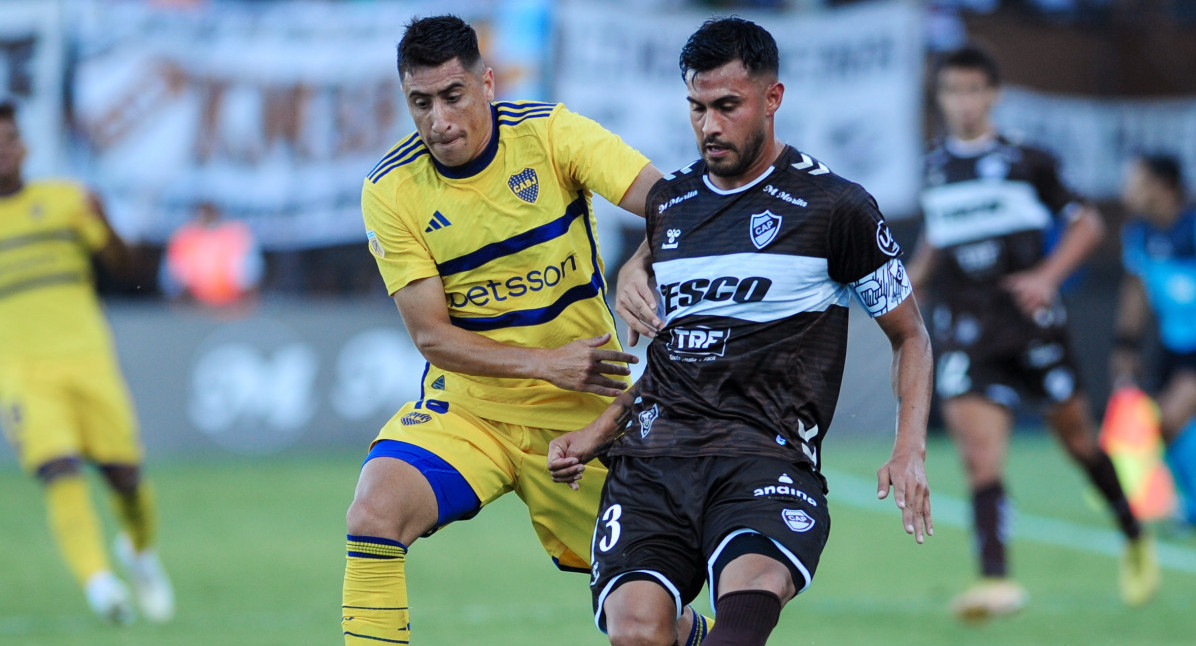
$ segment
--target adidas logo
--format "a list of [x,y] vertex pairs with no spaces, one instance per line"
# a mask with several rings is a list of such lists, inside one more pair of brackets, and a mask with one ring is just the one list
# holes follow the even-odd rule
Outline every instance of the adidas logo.
[[429,232],[450,226],[451,222],[442,214],[438,211],[436,211],[430,221],[424,232]]
[[444,390],[445,386],[444,375],[440,375],[431,385],[431,389]]

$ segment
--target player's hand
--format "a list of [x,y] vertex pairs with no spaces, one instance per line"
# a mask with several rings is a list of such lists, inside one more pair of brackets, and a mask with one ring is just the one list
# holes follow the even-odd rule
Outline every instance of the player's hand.
[[615,396],[628,387],[628,383],[611,378],[607,375],[630,375],[628,364],[638,363],[638,359],[635,355],[619,351],[605,349],[601,347],[610,341],[611,334],[607,333],[600,336],[575,341],[547,352],[543,359],[543,365],[540,371],[542,378],[561,388],[569,390],[594,393],[606,396]]
[[923,544],[926,536],[933,536],[930,492],[926,477],[924,456],[914,452],[895,449],[892,455],[877,471],[878,485],[877,497],[882,500],[887,497],[891,486],[897,507],[901,510],[903,525],[907,534],[914,535],[916,543]]
[[629,346],[636,346],[641,335],[653,339],[665,323],[656,315],[656,286],[655,279],[640,260],[634,257],[619,270],[616,289],[616,312],[628,325],[627,341]]
[[1058,294],[1058,287],[1055,283],[1040,272],[1032,271],[1015,272],[1004,278],[1001,284],[1003,288],[1011,294],[1017,306],[1025,316],[1034,321],[1035,313],[1053,306]]
[[574,491],[579,488],[578,482],[582,477],[586,468],[585,463],[591,459],[597,447],[597,433],[592,431],[590,426],[580,430],[571,432],[554,439],[549,443],[547,465],[554,482],[568,484]]

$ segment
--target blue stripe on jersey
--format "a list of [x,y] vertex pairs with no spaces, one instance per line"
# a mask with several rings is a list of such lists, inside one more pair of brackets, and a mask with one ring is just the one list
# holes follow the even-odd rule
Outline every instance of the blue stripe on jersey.
[[565,214],[554,220],[507,239],[489,244],[467,254],[437,264],[438,272],[442,277],[476,269],[498,258],[514,254],[565,234],[571,226],[573,220],[586,214],[586,204],[583,196],[566,206]]
[[430,370],[430,363],[425,361],[425,367],[422,374],[420,378],[420,391],[419,400],[421,401],[425,399],[425,389],[424,384],[428,374]]
[[545,102],[520,102],[522,103],[500,101],[494,104],[497,109],[501,111],[516,112],[541,109],[545,108],[552,109],[557,104]]
[[513,126],[529,119],[549,117],[551,113],[544,113],[542,114],[530,114],[514,120],[499,118],[497,122],[500,125]]
[[380,171],[376,176],[372,178],[371,182],[376,184],[380,179],[392,170],[396,168],[407,164],[424,155],[429,153],[428,149],[425,147],[419,149],[413,154],[408,157],[401,159]]
[[545,107],[535,107],[517,110],[502,108],[497,109],[497,112],[500,117],[512,117],[512,118],[530,115],[531,114],[550,114],[554,109],[553,105]]
[[451,322],[458,327],[470,331],[478,332],[513,327],[540,325],[552,321],[571,304],[593,298],[601,293],[602,278],[596,271],[588,283],[571,288],[550,305],[540,308],[515,311],[492,317],[465,318],[461,317],[450,317]]
[[409,644],[409,641],[403,640],[394,640],[377,637],[355,633],[348,631],[344,631],[343,635],[351,636],[353,637],[386,643],[403,644]]
[[371,169],[367,176],[370,177],[380,168],[396,158],[408,152],[421,142],[417,133],[414,133],[394,147]]

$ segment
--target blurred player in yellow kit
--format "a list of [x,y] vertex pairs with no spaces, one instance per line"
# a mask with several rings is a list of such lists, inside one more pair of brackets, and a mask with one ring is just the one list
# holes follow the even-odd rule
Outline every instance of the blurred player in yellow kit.
[[[417,132],[395,145],[366,177],[361,198],[369,248],[414,342],[428,362],[422,376],[420,400],[406,404],[381,431],[363,465],[353,503],[349,508],[342,625],[346,644],[410,643],[405,559],[412,542],[453,521],[471,518],[489,503],[512,490],[525,501],[541,544],[561,569],[588,572],[590,546],[604,470],[595,462],[579,492],[555,486],[545,468],[548,443],[563,432],[587,425],[605,409],[613,397],[627,387],[633,355],[622,352],[614,333],[591,209],[591,190],[642,217],[648,188],[661,176],[645,157],[599,125],[554,103],[495,102],[493,73],[482,61],[474,29],[457,17],[441,16],[411,21],[398,47],[398,71]],[[697,646],[705,634],[709,622],[686,607],[677,620],[677,640],[683,646]]]
[[21,168],[26,151],[12,103],[0,103],[0,422],[23,467],[43,483],[51,531],[68,566],[83,587],[92,610],[110,623],[129,623],[136,615],[128,587],[114,574],[105,549],[102,529],[87,488],[82,464],[95,464],[112,491],[116,515],[124,532],[117,538],[116,552],[131,579],[142,614],[151,621],[166,621],[174,614],[173,590],[153,548],[156,522],[152,492],[141,475],[142,450],[138,441],[135,415],[115,355],[113,341],[95,292],[91,270],[92,255],[117,274],[127,267],[128,249],[107,223],[98,199],[76,184],[64,181],[24,181]]

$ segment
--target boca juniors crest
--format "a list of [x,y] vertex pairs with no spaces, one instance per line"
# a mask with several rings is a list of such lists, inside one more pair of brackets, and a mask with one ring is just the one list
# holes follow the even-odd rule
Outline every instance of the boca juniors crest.
[[752,214],[749,223],[751,239],[754,245],[758,249],[762,249],[772,242],[778,234],[780,229],[782,220],[781,216],[772,213],[768,210],[761,213]]
[[526,202],[530,203],[534,203],[538,196],[538,178],[534,169],[528,168],[524,168],[520,173],[510,176],[508,180],[508,185],[515,195]]

